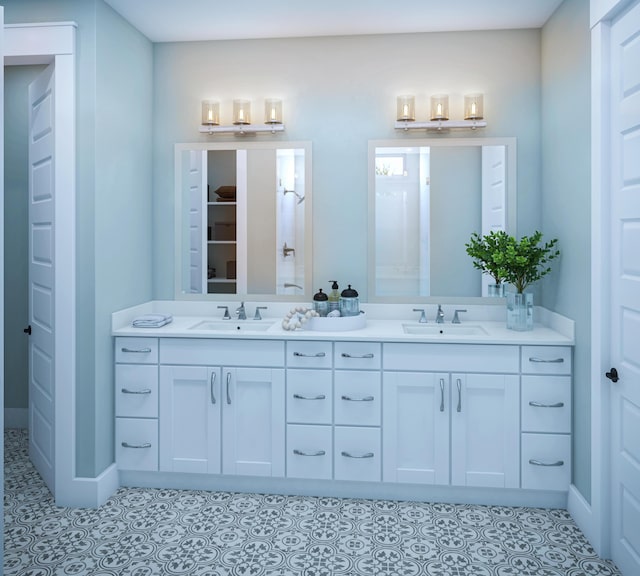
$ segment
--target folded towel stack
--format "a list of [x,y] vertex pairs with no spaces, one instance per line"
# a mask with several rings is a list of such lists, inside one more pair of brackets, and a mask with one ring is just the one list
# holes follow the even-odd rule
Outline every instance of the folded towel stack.
[[132,324],[134,327],[145,328],[158,328],[165,325],[171,323],[173,318],[171,314],[159,314],[155,313],[153,314],[146,314],[138,317],[133,320]]

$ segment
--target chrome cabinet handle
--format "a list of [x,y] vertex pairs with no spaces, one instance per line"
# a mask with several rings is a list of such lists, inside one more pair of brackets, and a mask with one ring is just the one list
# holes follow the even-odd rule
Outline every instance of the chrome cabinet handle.
[[144,395],[148,395],[152,393],[152,389],[132,390],[126,388],[122,388],[121,391],[122,393],[127,394]]
[[294,351],[292,356],[299,357],[312,357],[310,358],[316,357],[318,358],[327,356],[325,352],[320,352],[313,354],[307,354],[299,352]]
[[122,442],[121,444],[123,448],[144,449],[149,448],[151,447],[151,443],[147,442],[148,443],[138,444],[131,444],[127,442]]
[[374,354],[372,353],[368,353],[361,355],[352,355],[347,353],[343,353],[340,355],[344,358],[361,359],[367,359],[374,358]]
[[327,397],[323,394],[312,397],[303,396],[297,393],[292,395],[294,399],[307,400],[323,400]]
[[552,404],[546,404],[534,401],[529,401],[529,405],[533,407],[546,408],[559,408],[564,407],[564,402],[560,402]]
[[215,371],[211,371],[210,384],[210,392],[211,402],[214,406],[216,404],[216,400],[214,390],[214,385],[217,378]]
[[132,349],[126,347],[122,347],[121,350],[124,353],[150,353],[152,352],[151,348]]
[[323,450],[319,450],[315,452],[311,453],[312,452],[304,452],[300,450],[294,448],[293,452],[295,455],[304,456],[315,457],[319,456],[323,456],[327,453]]
[[372,458],[374,457],[374,453],[370,452],[365,453],[361,455],[354,455],[348,452],[342,450],[341,455],[344,457],[356,459],[365,459]]
[[374,401],[374,396],[367,396],[360,398],[354,398],[349,396],[343,395],[342,394],[341,399],[346,401],[363,402],[369,402]]
[[226,400],[228,405],[232,404],[231,403],[230,391],[230,387],[231,373],[229,372],[227,373],[226,382]]
[[441,400],[440,407],[440,411],[443,413],[445,408],[444,403],[444,379],[441,378],[440,381]]
[[461,380],[457,378],[456,382],[458,393],[458,397],[457,412],[461,412],[461,407],[462,409],[461,402]]
[[564,465],[564,461],[560,460],[553,462],[546,463],[535,459],[530,459],[529,462],[532,465],[546,467],[559,467]]
[[537,357],[529,357],[529,361],[535,363],[563,363],[565,358],[545,359]]

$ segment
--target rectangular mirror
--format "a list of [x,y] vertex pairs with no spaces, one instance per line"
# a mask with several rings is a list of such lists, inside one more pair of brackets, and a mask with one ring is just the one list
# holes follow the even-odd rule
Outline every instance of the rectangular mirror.
[[414,302],[431,297],[485,297],[490,279],[474,268],[465,248],[473,231],[484,234],[492,230],[505,230],[511,234],[516,234],[516,138],[451,138],[374,141],[369,142],[369,232],[368,281],[369,300],[373,302]]
[[261,299],[305,300],[311,297],[312,218],[311,169],[311,147],[309,142],[225,143],[176,144],[175,148],[176,258],[176,299]]

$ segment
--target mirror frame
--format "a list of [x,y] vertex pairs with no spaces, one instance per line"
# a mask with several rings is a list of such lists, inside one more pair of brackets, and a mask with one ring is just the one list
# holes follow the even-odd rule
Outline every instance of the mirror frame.
[[[284,301],[303,302],[311,299],[313,291],[313,216],[312,169],[312,146],[310,141],[275,141],[201,142],[179,143],[174,144],[174,225],[175,242],[174,281],[174,298],[178,300],[199,301],[260,301],[271,302]],[[304,216],[305,238],[304,256],[305,268],[305,277],[303,285],[303,294],[288,294],[284,295],[272,294],[231,294],[187,293],[182,290],[182,268],[184,248],[183,235],[181,231],[183,206],[181,189],[182,153],[188,150],[202,151],[247,150],[273,149],[304,149],[305,157],[305,212]]]
[[425,147],[446,147],[505,146],[507,175],[506,180],[507,189],[506,194],[506,227],[509,234],[515,235],[517,226],[517,146],[515,137],[457,138],[425,138],[370,140],[368,144],[368,238],[367,277],[368,303],[443,303],[450,304],[465,302],[482,304],[493,303],[503,305],[504,298],[473,296],[466,297],[458,296],[453,297],[444,295],[434,296],[376,296],[375,291],[376,280],[375,227],[376,214],[375,209],[375,171],[376,149],[380,147],[390,148]]

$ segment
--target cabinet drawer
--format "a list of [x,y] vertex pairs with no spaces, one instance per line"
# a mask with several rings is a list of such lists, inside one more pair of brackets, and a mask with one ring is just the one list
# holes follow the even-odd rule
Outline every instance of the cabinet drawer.
[[335,360],[334,364],[336,369],[379,369],[381,365],[381,344],[372,342],[335,342]]
[[332,375],[330,370],[319,370],[287,369],[287,422],[311,424],[332,424]]
[[115,359],[117,363],[154,364],[158,362],[158,338],[128,337],[117,337],[115,340]]
[[331,479],[333,454],[332,449],[332,430],[331,426],[287,425],[287,477],[318,479]]
[[116,462],[120,470],[135,470],[158,471],[158,419],[116,418]]
[[522,376],[522,432],[538,432],[571,433],[571,378],[567,376]]
[[195,339],[179,338],[167,338],[160,341],[160,363],[176,365],[201,365],[210,366],[215,365],[253,367],[284,367],[284,341],[256,340]]
[[334,476],[336,480],[381,481],[381,449],[380,428],[347,427],[337,426],[334,429]]
[[559,346],[523,346],[521,349],[521,358],[522,372],[528,374],[552,374],[567,375],[571,374],[572,362],[571,348]]
[[498,345],[452,344],[394,343],[385,343],[383,350],[383,361],[385,370],[399,370],[443,372],[478,372],[501,373],[518,373],[520,367],[518,346]]
[[334,419],[336,424],[380,426],[381,418],[381,377],[379,372],[369,371],[335,371]]
[[522,434],[522,488],[529,489],[551,490],[568,491],[571,477],[571,436],[556,434]]
[[154,418],[158,416],[158,369],[156,365],[145,365],[117,364],[115,368],[115,382],[116,416],[147,418]]
[[288,341],[286,355],[287,367],[316,368],[331,368],[333,360],[332,353],[332,343],[324,341],[304,341],[298,342]]

